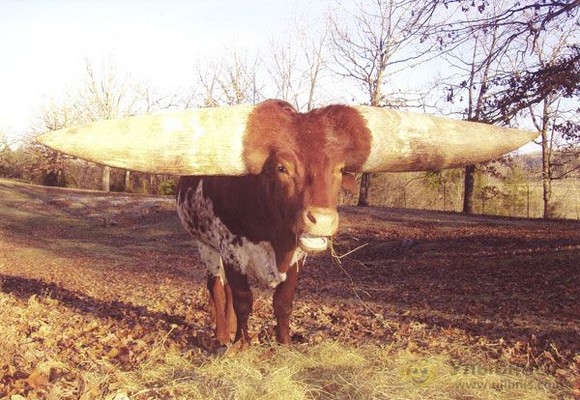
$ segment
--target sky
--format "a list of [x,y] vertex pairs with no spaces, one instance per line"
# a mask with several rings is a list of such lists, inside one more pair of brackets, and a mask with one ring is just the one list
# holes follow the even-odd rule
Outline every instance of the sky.
[[191,82],[195,65],[201,60],[229,48],[250,50],[267,45],[269,40],[282,32],[287,20],[300,9],[312,18],[322,14],[317,1],[294,0],[99,0],[0,0],[0,130],[12,140],[27,132],[34,122],[34,117],[53,98],[58,98],[79,85],[85,75],[85,60],[97,61],[110,59],[124,71],[130,71],[131,77],[162,88],[172,88]]

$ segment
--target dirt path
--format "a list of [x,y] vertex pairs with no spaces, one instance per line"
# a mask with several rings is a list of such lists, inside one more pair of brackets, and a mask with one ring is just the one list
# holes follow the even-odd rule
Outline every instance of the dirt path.
[[[484,359],[501,359],[519,367],[544,367],[568,386],[580,385],[580,246],[580,222],[570,221],[542,221],[461,215],[423,211],[345,208],[341,210],[341,230],[334,242],[335,253],[342,256],[339,263],[328,255],[310,258],[301,278],[292,326],[294,342],[314,343],[330,338],[348,343],[377,343],[423,352],[454,352],[458,344],[470,346]],[[206,309],[205,274],[192,254],[192,243],[177,221],[173,199],[50,189],[0,180],[0,295],[0,315],[3,320],[4,344],[0,344],[0,392],[14,382],[19,371],[29,370],[38,357],[38,349],[54,358],[81,366],[88,359],[104,359],[129,370],[146,358],[151,345],[159,340],[159,332],[167,332],[167,345],[191,352],[215,352],[209,315]],[[272,327],[271,292],[258,290],[251,328],[256,340],[265,341]],[[18,307],[26,307],[28,315],[15,315]],[[22,358],[14,359],[15,348]]]

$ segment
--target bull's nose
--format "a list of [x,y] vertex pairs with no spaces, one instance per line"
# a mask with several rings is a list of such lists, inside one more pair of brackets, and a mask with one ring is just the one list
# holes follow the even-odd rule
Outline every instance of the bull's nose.
[[304,227],[304,232],[316,236],[333,236],[338,227],[338,214],[336,210],[327,208],[317,207],[311,207],[304,211],[303,217]]

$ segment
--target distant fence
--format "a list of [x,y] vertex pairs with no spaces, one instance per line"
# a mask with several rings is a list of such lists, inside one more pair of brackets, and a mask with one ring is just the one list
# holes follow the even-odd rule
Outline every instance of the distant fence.
[[[515,185],[510,185],[512,196],[507,198],[498,197],[490,199],[478,199],[480,212],[507,216],[533,218],[543,218],[543,190],[541,182],[533,182],[531,183],[522,183]],[[577,182],[573,181],[552,181],[552,198],[550,203],[552,208],[552,215],[557,218],[572,219],[580,220],[580,189]]]
[[[371,190],[370,205],[403,208],[425,209],[460,212],[463,206],[463,183],[461,179],[434,184],[418,178],[419,174],[413,175],[383,174],[374,178]],[[482,188],[476,187],[474,203],[475,212],[479,214],[497,215],[514,217],[537,218],[543,218],[543,196],[542,183],[537,181],[531,182],[505,183],[497,180],[494,185]],[[553,215],[558,218],[573,219],[580,220],[580,183],[575,179],[552,181],[552,205]],[[343,195],[341,199],[341,204],[356,204],[357,194]]]

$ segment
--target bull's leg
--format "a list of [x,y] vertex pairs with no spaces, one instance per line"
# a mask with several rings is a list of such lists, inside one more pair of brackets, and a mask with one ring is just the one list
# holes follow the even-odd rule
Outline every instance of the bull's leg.
[[248,320],[253,308],[253,296],[246,276],[230,265],[226,264],[225,269],[228,282],[230,286],[233,299],[233,306],[237,322],[237,326],[235,340],[237,342],[239,341],[242,346],[249,344],[250,340],[248,329]]
[[229,325],[228,310],[232,309],[232,300],[231,291],[225,279],[225,273],[223,269],[222,259],[219,253],[211,248],[201,243],[198,243],[198,249],[200,257],[208,272],[207,286],[210,294],[210,299],[214,309],[215,321],[215,332],[217,341],[224,346],[230,342],[230,331],[235,327]]
[[226,300],[226,292],[223,283],[219,277],[208,275],[208,280],[207,285],[210,295],[211,302],[214,308],[215,322],[215,332],[217,341],[222,345],[227,345],[230,341],[230,331],[225,311],[227,303]]
[[231,288],[229,284],[226,284],[224,288],[225,290],[225,297],[226,301],[225,310],[225,315],[228,328],[229,326],[229,331],[230,337],[235,336],[237,324],[236,317],[233,305],[233,296]]
[[279,343],[284,344],[290,344],[290,318],[293,308],[294,297],[298,279],[298,266],[300,261],[297,262],[287,271],[287,276],[286,280],[278,285],[274,294],[273,303],[274,314],[277,320],[276,333],[276,338]]

